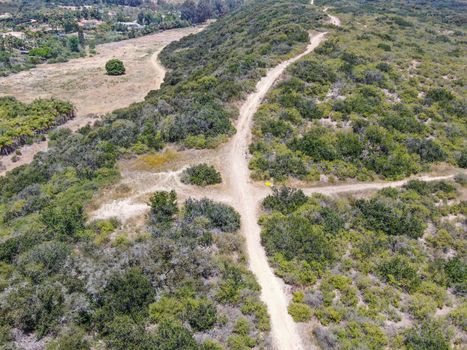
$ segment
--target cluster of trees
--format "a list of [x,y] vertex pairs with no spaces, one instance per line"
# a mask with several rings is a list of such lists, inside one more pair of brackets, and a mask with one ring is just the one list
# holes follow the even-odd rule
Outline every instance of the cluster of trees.
[[[269,95],[255,117],[255,140],[250,149],[253,155],[251,166],[256,178],[283,180],[292,177],[316,181],[321,173],[338,179],[353,178],[365,180],[378,176],[391,179],[402,178],[429,168],[432,163],[446,162],[465,168],[467,125],[465,121],[465,92],[462,88],[462,68],[465,64],[465,57],[455,54],[462,41],[462,29],[454,24],[449,27],[456,33],[444,38],[439,35],[444,27],[438,23],[423,24],[415,19],[388,14],[385,9],[396,6],[378,1],[362,6],[350,1],[344,1],[337,7],[345,9],[349,2],[357,12],[352,22],[363,22],[366,26],[353,26],[347,31],[337,32],[307,57],[290,67],[286,77]],[[378,13],[367,15],[378,8]]]
[[181,18],[190,22],[194,24],[206,22],[205,21],[210,18],[219,18],[236,9],[243,5],[244,1],[242,0],[200,0],[196,3],[192,0],[187,0],[180,6]]
[[[263,243],[277,274],[294,286],[295,292],[288,311],[297,322],[317,321],[323,327],[315,327],[314,334],[323,349],[353,349],[359,347],[371,349],[397,348],[408,349],[451,349],[452,344],[459,344],[465,336],[465,328],[459,320],[465,313],[465,299],[467,259],[465,252],[465,212],[467,203],[461,199],[465,184],[460,177],[458,183],[445,181],[437,182],[410,181],[400,189],[387,188],[365,199],[345,198],[331,198],[321,195],[305,196],[301,191],[287,188],[276,189],[262,202],[266,215],[261,219]],[[390,324],[398,322],[409,318],[411,326],[394,331]],[[454,305],[446,317],[438,317],[436,311]],[[418,240],[423,234],[424,240]]]
[[64,123],[75,116],[74,109],[70,103],[52,99],[52,100],[39,99],[34,101],[29,104],[23,103],[12,97],[0,97],[0,154],[4,155],[10,153],[20,146],[26,143],[32,143],[34,138],[54,127]]
[[199,186],[205,186],[209,185],[218,184],[222,182],[221,174],[213,166],[204,163],[192,166],[184,170],[181,176],[181,180],[183,183],[192,184]]
[[[67,61],[68,59],[83,56],[86,52],[95,53],[95,46],[101,43],[127,39],[152,33],[162,30],[189,26],[190,22],[181,18],[180,12],[169,7],[160,7],[157,11],[150,7],[143,5],[133,8],[117,4],[106,4],[100,2],[91,6],[85,6],[73,8],[50,7],[37,5],[17,13],[11,18],[0,22],[0,30],[22,32],[24,37],[18,38],[8,35],[0,37],[0,75],[6,75],[30,68],[38,64],[45,62],[51,63]],[[136,28],[129,26],[121,22],[132,22],[137,21],[144,27]]]

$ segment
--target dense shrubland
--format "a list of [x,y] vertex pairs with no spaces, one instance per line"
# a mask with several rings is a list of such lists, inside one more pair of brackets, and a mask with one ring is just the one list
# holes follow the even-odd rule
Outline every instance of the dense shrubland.
[[23,103],[12,97],[0,97],[0,154],[4,155],[10,153],[20,146],[26,143],[32,143],[37,136],[56,126],[64,123],[74,117],[74,107],[69,103],[56,100],[50,100],[40,99],[28,104]]
[[317,194],[307,198],[300,190],[277,189],[262,202],[265,214],[262,218],[262,242],[277,274],[294,287],[294,295],[288,311],[297,322],[317,321],[320,326],[314,328],[315,337],[323,349],[382,349],[387,346],[393,349],[443,349],[460,348],[465,341],[465,326],[460,321],[465,315],[466,306],[465,295],[467,267],[465,225],[467,209],[465,198],[466,188],[454,182],[434,182],[410,181],[402,189],[387,188],[365,198],[357,199],[352,197],[332,198]]
[[466,24],[466,19],[463,14],[467,11],[467,5],[465,1],[453,0],[393,0],[389,1],[381,0],[376,0],[360,2],[353,0],[317,0],[316,4],[321,5],[335,6],[341,13],[346,14],[350,13],[360,15],[364,14],[379,15],[382,13],[390,14],[396,16],[397,24],[403,26],[410,26],[410,21],[403,17],[416,17],[423,22],[444,23],[448,25],[456,25],[461,26]]
[[[239,215],[230,207],[204,199],[199,201],[190,199],[178,210],[175,193],[157,192],[151,199],[147,233],[132,241],[121,235],[112,240],[110,235],[117,225],[116,221],[100,221],[87,224],[81,206],[72,204],[55,207],[48,206],[41,210],[33,227],[20,225],[13,237],[5,239],[0,245],[1,283],[1,328],[7,335],[11,328],[23,333],[33,333],[37,339],[55,339],[46,346],[51,349],[59,349],[70,346],[75,349],[88,349],[100,339],[111,349],[212,349],[215,343],[224,345],[234,343],[239,348],[264,345],[266,333],[269,329],[269,322],[265,306],[258,300],[259,287],[246,266],[242,239],[236,232],[239,227]],[[2,348],[9,348],[8,340],[2,338]]]
[[[466,31],[452,23],[424,22],[416,17],[398,17],[386,8],[397,8],[396,2],[374,1],[352,7],[356,11],[346,19],[343,30],[336,31],[314,52],[289,68],[286,77],[271,91],[255,117],[255,140],[250,148],[253,158],[250,165],[256,178],[283,180],[292,177],[307,180],[317,180],[321,174],[341,179],[350,178],[365,180],[379,176],[390,179],[402,178],[429,168],[433,163],[446,162],[459,167],[467,167],[467,137],[465,79],[466,52],[463,46]],[[345,11],[347,2],[331,3],[340,11]]]
[[[229,104],[240,100],[254,85],[266,68],[305,46],[307,39],[306,30],[316,24],[320,17],[311,10],[307,2],[281,2],[272,4],[253,3],[218,21],[204,31],[166,49],[163,59],[171,70],[160,91],[151,93],[146,101],[112,113],[92,127],[88,125],[74,133],[62,128],[51,132],[48,152],[37,154],[33,163],[16,168],[0,180],[0,313],[3,347],[31,333],[30,341],[45,338],[52,350],[66,346],[85,349],[100,339],[114,349],[149,348],[178,349],[182,347],[210,349],[219,348],[206,338],[213,338],[229,348],[240,349],[263,344],[263,333],[270,329],[265,306],[257,300],[258,286],[244,264],[241,239],[234,233],[238,227],[239,217],[231,208],[205,200],[199,201],[190,200],[183,206],[176,205],[174,194],[157,194],[151,198],[152,212],[148,221],[147,235],[127,232],[114,220],[88,223],[85,207],[99,190],[117,180],[119,175],[115,165],[118,158],[129,153],[158,150],[168,141],[185,141],[194,147],[204,147],[233,131],[230,118],[237,114]],[[293,17],[296,24],[288,24]]]
[[244,97],[247,92],[251,91],[266,69],[288,55],[302,48],[309,41],[307,30],[318,24],[323,15],[304,2],[254,2],[245,6],[239,11],[213,24],[206,30],[195,36],[190,36],[169,45],[161,54],[162,63],[171,70],[166,77],[163,88],[148,95],[147,102],[158,107],[156,113],[155,119],[163,119],[162,128],[163,139],[170,142],[183,140],[187,146],[200,148],[211,147],[223,139],[222,136],[231,134],[233,130],[229,119],[238,113],[232,103]]

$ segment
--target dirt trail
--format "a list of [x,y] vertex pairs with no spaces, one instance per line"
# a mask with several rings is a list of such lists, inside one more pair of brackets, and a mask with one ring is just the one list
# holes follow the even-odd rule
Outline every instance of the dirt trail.
[[258,207],[259,199],[255,194],[255,188],[250,181],[247,152],[251,137],[251,128],[252,118],[269,89],[289,65],[311,52],[324,40],[325,33],[320,33],[312,36],[306,51],[299,55],[278,65],[267,73],[256,86],[256,92],[250,95],[241,108],[237,128],[237,132],[230,142],[230,153],[226,162],[230,167],[227,183],[234,201],[234,205],[241,215],[242,225],[242,230],[245,236],[250,268],[255,275],[261,287],[261,298],[268,308],[271,320],[271,333],[276,349],[298,350],[303,349],[301,338],[295,323],[287,311],[288,299],[283,283],[274,273],[268,262],[265,252],[261,244],[260,235],[260,228],[257,222],[258,218]]
[[149,171],[128,171],[122,174],[123,178],[119,185],[129,187],[129,192],[124,194],[120,199],[114,199],[101,205],[89,215],[93,219],[116,217],[124,221],[136,216],[140,216],[147,212],[147,197],[154,191],[175,189],[179,195],[180,200],[189,197],[199,198],[205,196],[214,200],[225,202],[233,205],[242,216],[242,230],[246,240],[250,267],[262,288],[261,297],[266,304],[271,318],[272,329],[271,333],[275,348],[287,350],[291,349],[298,350],[303,349],[301,338],[296,325],[287,311],[288,299],[284,283],[275,275],[269,264],[264,250],[260,241],[260,228],[257,223],[259,204],[269,190],[251,182],[248,166],[248,146],[251,140],[251,126],[253,116],[267,92],[288,66],[314,50],[323,40],[326,33],[317,33],[310,36],[310,43],[304,52],[280,64],[268,71],[267,75],[258,82],[255,92],[249,96],[240,109],[240,114],[237,123],[237,132],[231,140],[213,155],[209,153],[202,154],[196,159],[198,163],[204,158],[211,162],[222,163],[222,170],[224,183],[216,187],[201,189],[181,183],[179,179],[181,172],[186,165],[180,169],[161,172],[155,174]]
[[[251,127],[253,116],[268,91],[288,66],[314,50],[324,38],[326,33],[313,34],[305,52],[273,68],[258,82],[255,92],[250,95],[241,107],[237,126],[237,132],[229,142],[218,150],[179,152],[181,159],[173,163],[174,168],[154,173],[150,170],[137,170],[128,168],[122,172],[122,185],[128,186],[130,192],[121,197],[101,204],[89,217],[94,218],[104,218],[117,217],[124,221],[143,215],[148,211],[147,197],[156,190],[176,190],[180,200],[205,197],[230,204],[241,214],[242,231],[245,237],[250,269],[255,275],[261,287],[261,298],[267,305],[272,327],[271,332],[274,348],[282,350],[299,350],[305,348],[297,326],[287,311],[289,299],[285,284],[274,273],[270,266],[260,239],[260,228],[258,224],[260,202],[270,193],[270,189],[261,184],[253,182],[250,178],[248,148],[252,138]],[[187,165],[204,162],[215,165],[222,173],[224,184],[202,188],[186,185],[180,182],[180,174]],[[305,194],[321,193],[329,195],[348,192],[358,192],[381,189],[387,187],[398,187],[404,185],[409,179],[393,182],[359,183],[354,184],[303,188]],[[431,181],[452,178],[452,175],[434,177],[426,176],[414,177],[422,180]],[[334,20],[333,24],[340,25],[339,21]],[[307,343],[306,348],[314,348]]]
[[[99,45],[95,49],[99,52],[95,56],[73,59],[67,62],[54,64],[43,64],[33,69],[8,76],[0,79],[0,96],[13,96],[22,101],[29,102],[37,98],[56,98],[69,101],[74,105],[77,111],[77,117],[60,126],[68,128],[74,131],[94,121],[96,116],[104,114],[142,100],[149,91],[160,87],[165,75],[165,70],[158,60],[158,55],[165,46],[185,36],[202,30],[204,26],[170,30],[133,39]],[[17,162],[12,162],[13,155],[0,157],[0,161],[6,169],[0,169],[0,176],[20,165],[30,163],[37,152],[48,150],[48,141],[32,144],[21,148],[22,155]],[[107,60],[114,57],[122,59],[125,64],[127,72],[122,76],[112,77],[105,74],[104,67]]]
[[[253,116],[268,91],[288,66],[314,50],[324,39],[326,33],[317,33],[310,36],[310,42],[304,52],[280,64],[268,71],[266,76],[261,79],[256,86],[256,91],[250,95],[240,108],[239,118],[237,122],[237,132],[234,136],[219,152],[219,158],[222,158],[224,183],[220,192],[220,198],[229,198],[231,203],[241,215],[241,221],[242,231],[245,237],[250,269],[255,275],[261,287],[261,298],[267,306],[271,321],[271,335],[275,349],[292,350],[300,350],[304,348],[297,326],[287,311],[288,298],[284,283],[274,273],[268,262],[265,252],[261,244],[258,220],[259,203],[266,193],[251,181],[248,165],[248,146],[251,140],[251,127]],[[145,204],[137,200],[155,190],[170,189],[181,189],[182,185],[178,180],[179,171],[159,173],[160,177],[153,186],[135,179],[127,175],[126,182],[133,184],[134,195],[105,204],[93,213],[92,218],[104,218],[110,215],[122,218],[126,215],[141,214],[145,211]],[[187,185],[184,191],[177,191],[186,195],[187,190],[195,197],[205,194],[212,199],[216,191],[190,190]],[[135,172],[133,176],[142,176],[141,180],[148,177],[148,172]],[[144,183],[144,188],[139,188],[138,184]]]
[[335,16],[333,16],[327,13],[328,9],[328,7],[325,7],[323,10],[323,12],[325,12],[329,18],[329,23],[338,27],[341,25],[341,22],[339,18]]
[[307,195],[318,193],[326,195],[331,195],[344,193],[372,191],[375,191],[390,187],[401,187],[408,183],[408,182],[412,180],[431,181],[436,181],[452,179],[456,175],[433,176],[426,175],[422,176],[416,176],[408,178],[403,180],[390,182],[382,182],[360,183],[349,184],[328,186],[318,187],[314,187],[302,188],[303,192]]

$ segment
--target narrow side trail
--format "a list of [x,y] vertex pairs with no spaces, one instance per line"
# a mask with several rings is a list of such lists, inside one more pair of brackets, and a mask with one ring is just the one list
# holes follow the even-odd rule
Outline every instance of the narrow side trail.
[[393,188],[401,187],[405,185],[412,180],[427,181],[425,182],[447,180],[453,179],[456,176],[452,174],[451,175],[433,176],[416,176],[404,179],[399,181],[387,182],[356,183],[350,184],[346,184],[330,186],[316,187],[305,187],[301,188],[303,192],[307,195],[311,195],[317,193],[328,195],[333,195],[343,193],[375,191],[390,187],[395,187]]
[[232,197],[234,205],[241,215],[242,230],[245,236],[250,268],[255,275],[261,287],[261,297],[267,306],[271,320],[271,333],[274,345],[278,349],[297,350],[304,349],[296,325],[287,310],[288,302],[283,283],[275,275],[268,262],[264,249],[261,244],[260,235],[260,228],[257,222],[259,198],[255,194],[255,188],[250,179],[248,160],[246,156],[251,138],[251,130],[252,118],[266,94],[273,84],[288,66],[311,52],[321,43],[326,33],[320,33],[311,36],[310,43],[305,51],[291,59],[285,61],[269,71],[257,84],[255,93],[251,94],[241,107],[237,128],[237,132],[228,145],[230,151],[225,161],[230,167],[227,179],[227,185]]

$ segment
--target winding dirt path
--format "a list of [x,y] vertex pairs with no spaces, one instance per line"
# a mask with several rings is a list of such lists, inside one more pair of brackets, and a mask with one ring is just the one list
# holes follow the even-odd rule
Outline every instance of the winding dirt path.
[[[156,174],[149,172],[131,172],[127,174],[122,184],[134,186],[132,195],[106,203],[89,215],[94,219],[103,219],[111,217],[117,217],[123,220],[143,214],[147,211],[147,196],[158,190],[170,190],[175,189],[181,198],[192,197],[197,198],[206,197],[231,204],[241,214],[242,226],[242,231],[246,239],[246,244],[250,268],[255,275],[261,287],[261,297],[267,306],[270,315],[272,328],[271,333],[275,348],[287,350],[300,350],[304,348],[296,324],[288,313],[287,308],[289,302],[284,283],[275,275],[269,264],[260,240],[260,228],[257,222],[260,202],[269,193],[269,189],[254,183],[250,179],[248,164],[248,146],[252,138],[251,127],[253,116],[269,90],[288,66],[311,52],[324,40],[326,33],[317,33],[310,36],[310,42],[304,52],[280,64],[268,71],[267,75],[260,80],[256,86],[256,91],[248,96],[247,100],[242,104],[237,125],[237,132],[234,136],[217,154],[218,161],[223,163],[222,169],[224,182],[222,186],[215,188],[200,189],[180,183],[179,177],[183,169],[166,171]],[[203,157],[197,157],[198,162]]]
[[230,142],[230,153],[225,161],[230,167],[226,181],[236,208],[241,213],[242,230],[246,239],[246,244],[250,268],[255,275],[261,287],[261,298],[268,308],[271,320],[271,333],[274,345],[279,349],[303,349],[301,338],[295,323],[287,311],[288,299],[282,282],[274,273],[268,262],[265,252],[261,244],[260,235],[260,228],[258,224],[258,209],[259,199],[255,194],[255,189],[250,180],[250,174],[248,166],[248,160],[246,156],[251,139],[251,126],[253,116],[268,91],[288,66],[311,52],[321,43],[326,33],[319,33],[311,36],[310,44],[304,52],[280,64],[271,70],[257,83],[256,92],[252,93],[241,107],[237,128],[237,132]]
[[[89,123],[93,123],[98,116],[143,100],[147,93],[151,90],[158,89],[162,83],[165,75],[165,69],[158,60],[158,55],[166,45],[187,35],[201,31],[206,26],[173,29],[133,39],[99,45],[95,49],[99,52],[93,56],[75,59],[62,63],[40,65],[35,68],[5,77],[0,78],[0,96],[13,96],[24,102],[29,102],[38,98],[54,98],[69,101],[75,106],[77,114],[75,118],[60,126],[75,131]],[[30,163],[38,152],[47,150],[48,142],[44,141],[35,144],[23,146],[20,150],[22,155],[18,161],[13,162],[13,155],[0,156],[0,162],[4,164],[0,171],[0,176],[21,165]],[[104,67],[107,60],[116,57],[120,58],[125,64],[127,72],[122,76],[111,77],[105,74]]]

